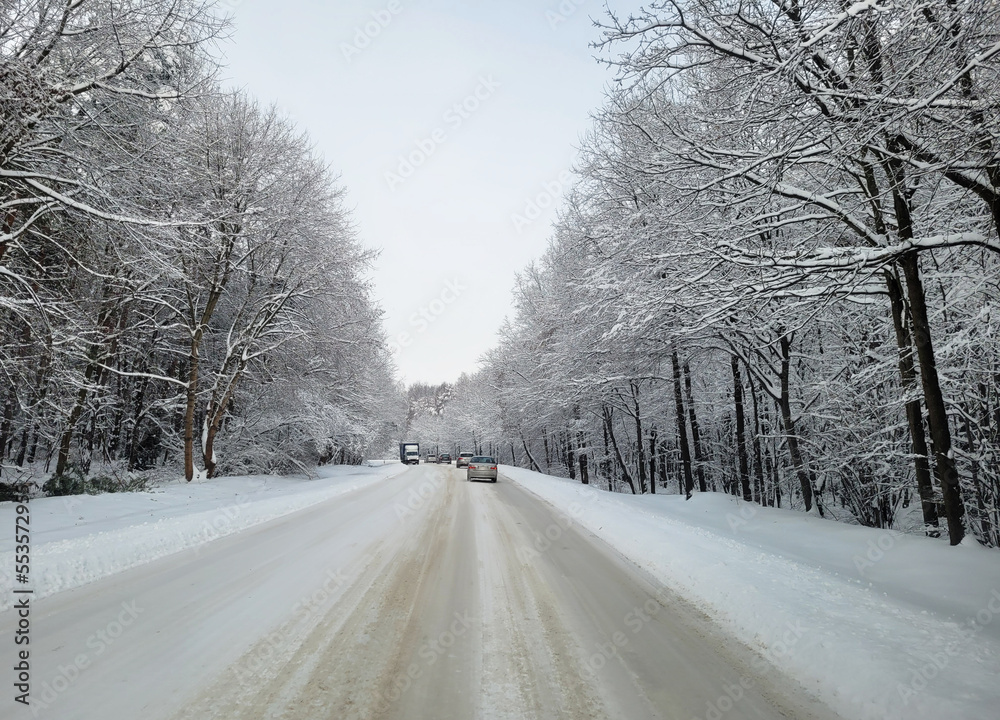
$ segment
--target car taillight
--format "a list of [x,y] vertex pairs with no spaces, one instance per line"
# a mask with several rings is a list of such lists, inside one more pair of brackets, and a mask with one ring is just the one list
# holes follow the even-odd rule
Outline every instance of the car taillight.
[[472,470],[476,469],[476,466],[470,464],[469,466],[468,466],[470,470]]
[[495,466],[493,466],[489,469],[495,470],[498,468]]

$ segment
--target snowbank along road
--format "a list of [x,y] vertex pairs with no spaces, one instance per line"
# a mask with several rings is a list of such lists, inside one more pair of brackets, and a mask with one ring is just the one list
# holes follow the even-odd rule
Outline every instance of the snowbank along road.
[[[389,479],[245,531],[37,602],[32,620],[33,693],[31,709],[4,704],[4,717],[102,718],[346,720],[352,718],[531,718],[824,719],[834,717],[804,690],[714,628],[709,620],[663,587],[658,587],[575,524],[573,514],[561,514],[502,475],[498,484],[465,482],[465,473],[451,467],[422,465]],[[10,611],[0,615],[3,636],[10,638],[17,619]]]

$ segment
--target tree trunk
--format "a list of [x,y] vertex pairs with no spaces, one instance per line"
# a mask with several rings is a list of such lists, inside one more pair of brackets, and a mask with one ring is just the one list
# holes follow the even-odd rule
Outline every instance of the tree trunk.
[[681,454],[681,462],[684,481],[684,491],[687,499],[691,499],[694,485],[691,464],[691,457],[686,428],[684,405],[681,386],[681,372],[677,351],[672,350],[672,364],[675,400],[678,435]]
[[983,484],[980,479],[979,462],[976,456],[977,444],[971,418],[973,413],[971,408],[967,407],[965,411],[964,428],[965,434],[966,450],[970,463],[970,478],[976,502],[976,506],[979,523],[979,536],[985,542],[991,546],[995,545],[991,521],[985,498]]
[[[913,397],[906,402],[905,409],[914,461],[914,468],[921,505],[925,531],[928,536],[939,537],[939,520],[930,469],[928,451],[923,425],[921,404],[919,398]],[[913,351],[902,287],[896,274],[887,268],[884,273],[888,291],[899,357],[898,364],[903,392],[908,395],[916,389],[917,381],[913,358]]]
[[761,504],[773,506],[773,501],[767,494],[765,490],[765,479],[763,467],[761,443],[760,444],[761,429],[760,414],[757,393],[751,373],[748,372],[748,383],[751,395],[754,414],[753,462],[754,474],[754,500]]
[[650,429],[649,460],[649,478],[651,494],[656,494],[656,475],[657,431],[655,426]]
[[61,437],[57,459],[55,475],[64,475],[67,469],[74,431],[85,406],[89,386],[97,369],[92,358],[84,373],[84,384],[79,391]]
[[[947,411],[937,371],[925,294],[920,273],[918,251],[912,250],[902,256],[900,262],[904,276],[920,370],[922,385],[935,461],[935,473],[942,490],[951,546],[958,545],[965,536],[964,519],[965,513],[956,466],[952,454],[951,440]],[[886,157],[885,168],[890,180],[899,239],[904,241],[913,240],[914,232],[903,162],[896,157]],[[900,152],[904,150],[898,138],[891,138],[888,144],[890,151]]]
[[128,470],[131,471],[136,469],[138,462],[138,447],[140,427],[141,420],[145,411],[145,395],[149,382],[148,377],[143,377],[140,381],[133,399],[134,406],[131,421],[131,426],[127,442]]
[[915,250],[903,256],[902,263],[910,306],[916,345],[935,461],[935,473],[942,490],[951,546],[958,545],[964,537],[964,505],[961,495],[957,470],[952,454],[950,431],[947,412],[937,372],[924,291],[919,270],[918,258]]
[[770,478],[774,496],[774,506],[781,509],[782,489],[780,483],[781,478],[778,468],[778,451],[777,442],[775,438],[776,421],[772,420],[771,411],[767,405],[762,405],[762,411],[763,417],[767,424],[768,432],[771,436],[769,449],[764,453],[765,471]]
[[[37,408],[44,407],[49,387],[48,375],[51,363],[51,356],[52,340],[50,336],[46,336],[46,349],[41,359],[39,367],[35,377],[36,394],[33,403],[36,409],[32,416],[30,424],[26,422],[16,462],[20,468],[26,462],[29,466],[34,462],[37,448],[40,429],[40,421]],[[48,472],[48,464],[52,458],[47,458],[45,472]],[[29,426],[31,430],[29,443]]]
[[[219,426],[217,422],[206,415],[205,421],[205,426],[203,430],[204,439],[203,454],[203,463],[205,468],[206,478],[214,478],[217,465],[214,449],[214,443]],[[344,464],[343,459],[341,464]]]
[[[913,457],[915,476],[920,499],[925,532],[928,536],[938,537],[940,533],[938,511],[930,470],[928,449],[923,424],[920,398],[912,397],[904,404]],[[917,387],[917,383],[909,321],[909,312],[896,268],[885,268],[882,273],[886,284],[898,353],[898,365],[904,396],[909,396]],[[872,208],[874,226],[877,232],[884,234],[888,233],[873,165],[864,162],[865,185]],[[901,198],[903,224],[899,227],[900,234],[912,236],[912,229],[907,202]],[[893,166],[885,161],[883,165],[889,177],[893,177]],[[897,181],[901,180],[902,167],[897,164],[898,173],[895,177]],[[877,49],[877,45],[870,45],[870,51]]]
[[0,426],[0,472],[1,474],[4,463],[8,455],[8,445],[10,445],[14,433],[12,433],[15,403],[15,394],[12,387],[4,404],[3,420]]
[[197,395],[198,370],[199,356],[197,343],[193,340],[189,358],[188,382],[186,392],[186,404],[183,427],[184,437],[184,469],[186,481],[191,482],[194,476],[194,419]]
[[647,481],[646,472],[646,468],[645,451],[639,401],[639,389],[637,383],[633,382],[630,385],[632,395],[636,433],[636,442],[637,454],[636,458],[639,482],[640,494],[645,494]]
[[745,419],[743,385],[739,369],[738,359],[734,354],[731,358],[731,364],[734,386],[734,398],[736,421],[736,432],[738,463],[742,496],[745,501],[752,501],[745,429]]
[[690,421],[692,439],[694,454],[694,463],[700,492],[707,492],[706,476],[705,471],[706,458],[703,450],[700,427],[697,418],[693,395],[689,364],[686,360],[683,364],[683,371],[688,413]]
[[[613,475],[612,472],[612,466],[610,450],[610,444],[608,434],[608,427],[605,421],[603,424],[603,446],[604,452],[601,464],[601,472],[607,476],[609,484],[609,491],[613,491],[612,482]],[[602,419],[607,411],[606,406],[602,406]]]
[[31,425],[26,424],[23,429],[21,434],[21,438],[18,451],[15,460],[15,464],[19,467],[23,467],[25,460],[25,456],[27,451],[29,434],[29,429],[33,424],[36,428],[37,426],[36,422]]
[[531,468],[537,472],[542,472],[538,464],[533,457],[523,436],[521,436],[522,444],[525,451],[527,457],[531,465]]
[[621,453],[613,428],[613,417],[611,408],[604,406],[604,414],[605,426],[623,477],[630,487],[632,494],[636,494],[636,489],[634,481]]
[[784,428],[785,439],[791,461],[799,481],[806,512],[812,510],[813,500],[813,493],[811,483],[799,447],[793,418],[791,412],[789,386],[790,360],[790,348],[791,342],[787,333],[783,333],[780,338],[781,359],[779,408]]
[[570,430],[568,428],[565,433],[566,443],[566,463],[570,479],[575,480],[576,478],[575,460],[574,453],[572,446],[572,438]]

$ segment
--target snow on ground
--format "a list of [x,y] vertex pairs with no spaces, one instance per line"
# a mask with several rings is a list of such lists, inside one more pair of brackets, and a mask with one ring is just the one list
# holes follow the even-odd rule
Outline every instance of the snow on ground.
[[[684,596],[848,719],[995,718],[1000,698],[1000,553],[969,544],[953,549],[944,541],[846,525],[795,512],[760,507],[722,494],[699,494],[687,502],[677,495],[635,496],[612,494],[571,481],[504,466],[501,473],[552,504],[658,580]],[[240,531],[405,471],[407,467],[395,463],[381,467],[323,467],[316,479],[264,477],[223,478],[203,483],[172,483],[146,493],[37,499],[32,501],[32,579],[37,596],[50,595]],[[0,610],[11,606],[13,532],[0,534]],[[13,529],[13,504],[0,503],[0,522]],[[722,707],[707,705],[701,718],[724,719]]]
[[[31,578],[36,597],[44,597],[252,527],[405,471],[407,467],[397,463],[377,466],[330,466],[317,469],[316,478],[263,476],[230,477],[190,483],[181,481],[164,485],[149,492],[41,498],[30,501],[31,525]],[[14,531],[0,534],[0,611],[13,605]],[[14,504],[0,502],[0,527],[14,528]]]
[[[635,496],[609,493],[577,482],[502,465],[501,473],[555,506],[655,578],[687,598],[845,717],[862,720],[996,718],[1000,697],[1000,553],[970,543],[953,549],[944,541],[842,524],[797,512],[761,507],[721,493],[697,494],[690,502],[677,495]],[[725,716],[719,708],[706,706],[705,719]]]

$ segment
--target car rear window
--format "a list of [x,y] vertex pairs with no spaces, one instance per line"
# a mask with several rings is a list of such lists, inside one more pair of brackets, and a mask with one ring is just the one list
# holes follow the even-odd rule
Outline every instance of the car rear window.
[[488,464],[492,464],[496,462],[492,457],[486,456],[478,456],[472,458],[471,461],[477,463]]

